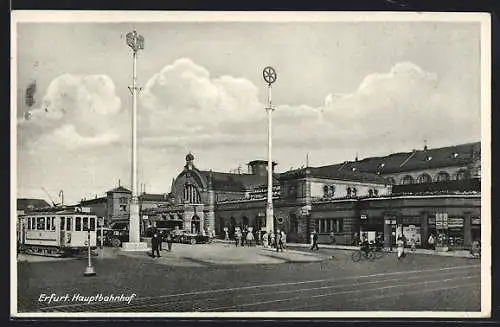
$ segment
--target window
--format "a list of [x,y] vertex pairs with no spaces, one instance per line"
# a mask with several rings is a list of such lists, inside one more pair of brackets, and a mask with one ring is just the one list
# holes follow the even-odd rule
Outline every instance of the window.
[[82,230],[84,231],[88,231],[89,227],[89,221],[88,223],[89,218],[87,217],[83,217],[83,226]]
[[45,228],[45,217],[38,217],[37,220],[36,229],[39,230],[44,230]]
[[126,212],[127,208],[127,205],[125,204],[120,204],[120,212]]
[[72,219],[71,217],[67,217],[66,220],[66,231],[72,231]]
[[55,217],[51,217],[51,230],[54,231],[55,231],[56,228],[55,223]]
[[387,177],[386,179],[386,183],[390,185],[395,185],[396,183],[396,179],[395,181],[394,177]]
[[27,221],[27,229],[30,230],[31,228],[31,218],[28,218]]
[[323,190],[323,197],[326,198],[330,198],[334,196],[335,190],[335,186],[333,185],[324,185]]
[[405,176],[401,179],[401,183],[402,185],[406,185],[413,184],[414,180],[412,176],[411,175],[407,175]]
[[191,203],[201,203],[201,200],[200,195],[197,189],[194,185],[189,184],[187,185],[186,185],[184,189],[183,196],[184,202]]
[[357,189],[356,188],[352,188],[352,194],[354,197],[357,196]]
[[46,218],[46,223],[45,230],[50,231],[51,229],[51,218],[49,217]]
[[455,176],[455,180],[462,180],[466,179],[466,172],[465,170],[461,170],[457,172]]
[[435,178],[436,182],[439,182],[448,181],[450,178],[449,174],[446,172],[442,171],[437,174]]
[[90,229],[91,231],[95,231],[96,229],[96,222],[95,218],[89,218],[90,220]]
[[65,217],[60,217],[60,231],[64,231],[65,229]]
[[81,217],[76,217],[75,220],[75,231],[81,231],[82,229],[82,224]]
[[36,226],[37,228],[36,223],[36,219],[37,218],[33,217],[32,216],[31,221],[32,230],[36,230],[37,229]]
[[372,197],[374,192],[373,191],[372,189],[369,189],[368,194],[371,198]]
[[128,202],[128,198],[126,197],[123,197],[119,198],[119,203],[122,204],[127,204]]
[[430,176],[431,175],[429,175],[425,173],[424,173],[419,176],[418,175],[417,182],[418,183],[420,184],[425,183],[430,183],[432,180]]
[[379,190],[378,189],[374,189],[374,195],[377,196],[378,196],[379,192]]
[[320,233],[329,233],[333,232],[335,233],[339,233],[343,232],[343,219],[317,219],[316,222],[316,228],[319,234]]
[[352,192],[350,187],[348,187],[347,190],[347,196],[350,197]]

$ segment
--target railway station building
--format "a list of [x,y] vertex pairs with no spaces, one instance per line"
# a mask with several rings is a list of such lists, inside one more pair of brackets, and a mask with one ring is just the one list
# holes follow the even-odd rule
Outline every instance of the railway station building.
[[[285,230],[289,242],[308,242],[311,232],[318,232],[320,242],[329,242],[332,231],[337,244],[351,244],[356,235],[365,234],[372,240],[377,234],[382,234],[386,245],[391,241],[391,235],[404,235],[409,239],[414,239],[418,246],[426,247],[429,234],[445,234],[451,248],[469,247],[473,240],[480,239],[481,222],[481,144],[478,142],[432,149],[427,148],[377,157],[373,157],[318,167],[309,167],[277,173],[273,162],[273,196],[275,229]],[[143,208],[141,215],[148,217],[149,223],[154,225],[161,221],[195,232],[204,231],[223,238],[225,228],[232,234],[236,227],[252,226],[254,231],[265,228],[265,214],[267,190],[267,161],[255,160],[248,163],[248,173],[226,173],[198,169],[193,154],[186,155],[186,163],[173,183],[168,199],[162,204]]]

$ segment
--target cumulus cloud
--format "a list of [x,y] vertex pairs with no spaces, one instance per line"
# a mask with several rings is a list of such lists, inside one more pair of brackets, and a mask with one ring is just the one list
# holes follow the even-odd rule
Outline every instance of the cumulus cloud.
[[[286,105],[286,99],[279,99],[280,104],[273,113],[273,137],[276,143],[282,145],[302,145],[317,148],[334,143],[341,146],[372,141],[388,142],[408,138],[421,140],[425,138],[439,143],[445,128],[447,132],[460,131],[469,135],[479,135],[478,124],[471,127],[467,110],[456,101],[457,95],[445,88],[435,73],[429,72],[410,62],[396,63],[388,72],[375,72],[365,77],[356,89],[349,93],[332,93],[325,96],[324,105],[319,107]],[[208,70],[185,58],[166,66],[148,81],[141,102],[145,110],[142,116],[145,143],[153,146],[183,144],[199,144],[214,145],[218,142],[227,143],[230,139],[236,144],[261,144],[265,135],[267,120],[263,104],[258,101],[259,89],[247,79],[228,76],[212,78]]]
[[39,107],[31,111],[29,119],[22,118],[18,124],[18,130],[22,135],[22,145],[29,147],[33,142],[40,145],[41,139],[46,139],[51,145],[57,145],[59,141],[61,145],[75,147],[93,145],[105,145],[109,142],[115,142],[119,137],[122,119],[121,110],[121,100],[115,93],[115,86],[111,78],[105,75],[74,76],[66,73],[54,79],[50,84]]

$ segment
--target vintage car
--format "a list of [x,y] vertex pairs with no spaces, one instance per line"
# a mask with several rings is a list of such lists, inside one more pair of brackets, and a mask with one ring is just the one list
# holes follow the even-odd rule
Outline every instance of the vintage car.
[[113,224],[112,224],[108,233],[109,244],[110,244],[114,247],[119,247],[121,246],[123,242],[128,242],[129,240],[129,226],[128,222],[117,222]]
[[173,242],[180,243],[190,244],[194,245],[197,244],[209,243],[210,242],[210,238],[211,237],[200,234],[194,233],[184,230],[173,230],[172,233]]

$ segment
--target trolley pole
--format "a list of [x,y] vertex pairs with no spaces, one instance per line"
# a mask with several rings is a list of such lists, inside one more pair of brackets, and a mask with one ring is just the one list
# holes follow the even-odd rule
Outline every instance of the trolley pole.
[[84,275],[85,276],[95,276],[96,274],[94,267],[92,266],[91,257],[91,236],[90,238],[91,232],[89,227],[88,232],[87,242],[88,250],[88,265],[85,270]]
[[272,111],[275,109],[272,107],[271,86],[276,80],[277,76],[276,71],[271,67],[269,66],[263,69],[263,78],[267,84],[268,92],[268,104],[266,108],[267,113],[268,117],[268,163],[267,167],[268,179],[267,195],[266,216],[266,231],[269,233],[274,231],[274,214],[272,196],[273,196],[272,187],[273,162],[272,161]]

